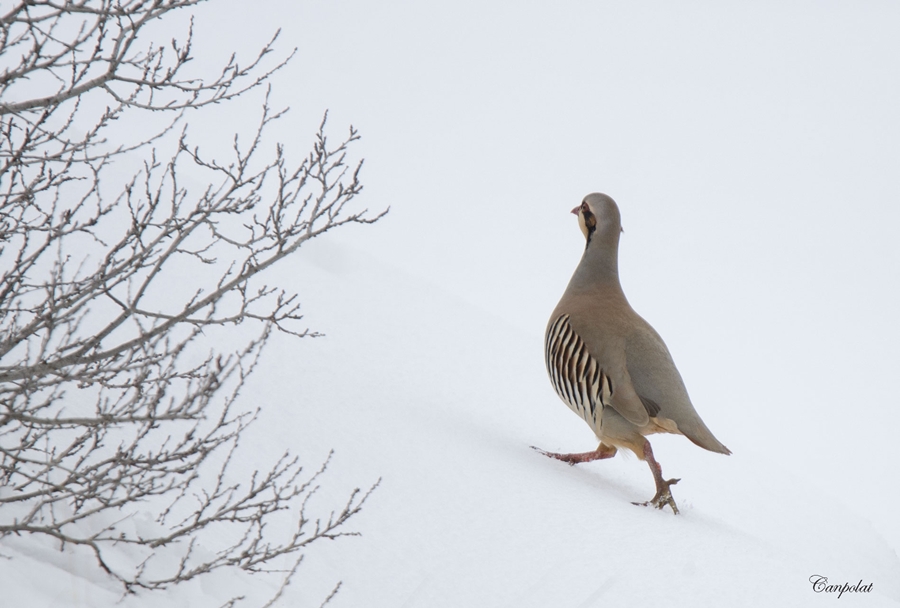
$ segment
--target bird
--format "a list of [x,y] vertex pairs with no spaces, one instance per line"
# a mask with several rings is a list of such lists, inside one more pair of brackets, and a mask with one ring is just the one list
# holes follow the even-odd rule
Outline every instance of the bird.
[[573,210],[586,241],[584,253],[564,293],[549,319],[545,335],[545,363],[553,388],[562,401],[591,427],[600,443],[595,451],[580,453],[554,453],[535,448],[544,455],[572,465],[614,457],[619,449],[628,449],[649,465],[656,485],[656,495],[648,501],[632,503],[664,509],[667,504],[676,515],[680,512],[670,490],[680,479],[665,479],[646,436],[657,433],[680,434],[704,449],[726,455],[732,453],[712,433],[694,408],[682,378],[664,341],[648,322],[635,312],[626,298],[619,281],[618,248],[622,229],[620,211],[614,200],[606,194],[592,192]]

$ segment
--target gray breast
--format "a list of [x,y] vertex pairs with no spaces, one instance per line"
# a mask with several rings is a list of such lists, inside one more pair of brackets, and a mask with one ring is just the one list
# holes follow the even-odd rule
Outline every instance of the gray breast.
[[563,314],[554,321],[547,330],[545,341],[545,360],[549,376],[556,392],[566,405],[585,420],[599,434],[602,422],[602,407],[610,404],[610,398],[613,392],[612,382],[589,352],[580,336],[574,331],[569,323],[569,315]]

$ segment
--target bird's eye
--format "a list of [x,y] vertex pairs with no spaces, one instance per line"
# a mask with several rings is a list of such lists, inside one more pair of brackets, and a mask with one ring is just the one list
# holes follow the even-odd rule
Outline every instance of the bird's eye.
[[589,207],[586,201],[582,203],[581,208],[582,212],[587,213],[590,211]]

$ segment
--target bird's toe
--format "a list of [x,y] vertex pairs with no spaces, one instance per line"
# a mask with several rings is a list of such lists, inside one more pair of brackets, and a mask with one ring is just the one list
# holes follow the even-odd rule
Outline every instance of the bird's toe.
[[652,506],[661,510],[668,506],[672,509],[674,514],[680,514],[669,487],[678,483],[680,479],[676,478],[674,479],[664,480],[658,489],[656,494],[651,500],[644,502],[632,502],[638,506]]

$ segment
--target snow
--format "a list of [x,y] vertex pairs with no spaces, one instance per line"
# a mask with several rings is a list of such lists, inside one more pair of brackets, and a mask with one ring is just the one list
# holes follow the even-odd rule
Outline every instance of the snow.
[[[665,475],[683,478],[673,489],[681,515],[631,505],[653,495],[652,478],[644,463],[626,456],[574,467],[543,457],[529,447],[577,451],[593,448],[591,432],[553,394],[543,369],[540,327],[528,334],[348,246],[324,240],[313,242],[282,276],[302,288],[308,322],[328,335],[321,340],[277,340],[245,395],[265,410],[243,445],[255,459],[246,466],[262,466],[288,445],[313,467],[333,448],[336,454],[323,481],[322,504],[383,479],[352,527],[363,536],[313,546],[282,600],[285,606],[317,606],[339,579],[344,583],[331,606],[431,607],[452,606],[580,607],[661,603],[674,606],[818,605],[837,596],[814,593],[808,577],[819,574],[838,584],[873,583],[872,593],[845,593],[840,601],[854,606],[900,605],[900,562],[896,552],[862,515],[845,507],[826,479],[798,477],[775,452],[759,448],[756,425],[722,404],[697,404],[709,424],[735,453],[728,457],[705,452],[681,437],[658,437],[652,440]],[[242,605],[259,605],[274,592],[273,581],[222,572],[172,591],[126,597],[95,567],[89,554],[70,547],[60,550],[33,538],[4,539],[0,552],[9,558],[0,569],[0,583],[8,606],[219,606],[236,594],[249,596]]]
[[[365,536],[344,552],[336,575],[346,580],[340,598],[344,605],[423,606],[584,606],[658,600],[679,605],[761,605],[809,605],[824,598],[812,592],[808,577],[820,573],[835,581],[874,581],[873,594],[852,600],[887,606],[900,600],[897,553],[861,518],[832,497],[828,484],[796,477],[776,456],[756,447],[756,424],[748,424],[725,404],[701,404],[700,411],[735,454],[727,457],[706,452],[680,437],[660,437],[653,442],[666,475],[683,477],[674,490],[682,510],[680,517],[630,504],[653,496],[653,482],[645,464],[630,457],[573,467],[544,458],[528,447],[578,451],[594,448],[591,432],[552,393],[541,359],[542,326],[527,335],[425,283],[389,274],[363,255],[318,242],[306,279],[327,281],[328,288],[308,293],[309,321],[326,329],[329,338],[315,345],[316,356],[299,395],[318,412],[330,410],[334,432],[321,425],[322,437],[341,437],[336,447],[341,460],[354,463],[356,479],[385,478],[365,515]],[[355,381],[339,383],[325,379],[336,366]],[[295,364],[280,357],[283,378]]]

